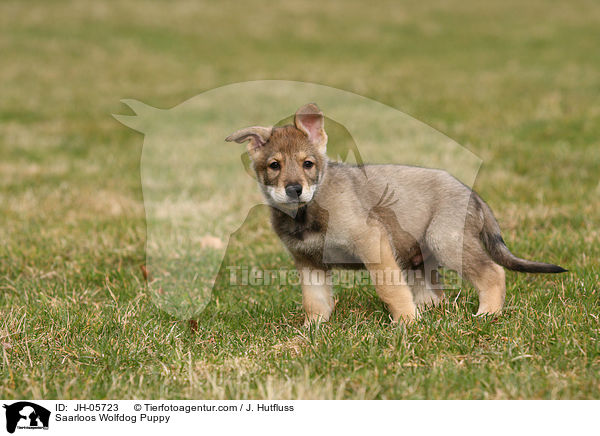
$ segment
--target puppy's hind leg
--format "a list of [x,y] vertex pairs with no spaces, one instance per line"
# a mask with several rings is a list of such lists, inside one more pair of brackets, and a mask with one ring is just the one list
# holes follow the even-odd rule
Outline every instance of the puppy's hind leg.
[[432,269],[428,268],[423,264],[418,266],[414,266],[407,271],[407,280],[412,292],[414,301],[418,308],[421,308],[429,306],[437,306],[444,300],[444,293],[440,286],[439,277],[439,273],[437,269]]
[[483,246],[477,235],[467,233],[464,237],[462,267],[462,277],[472,283],[478,292],[479,300],[479,307],[476,315],[491,314],[497,314],[501,313],[505,300],[506,289],[505,284],[505,273],[504,269],[493,261]]
[[375,289],[380,299],[384,302],[391,313],[393,322],[408,324],[415,320],[418,315],[417,307],[414,302],[412,293],[404,278],[402,269],[397,264],[393,250],[387,235],[382,231],[380,235],[378,232],[368,234],[358,242],[360,257],[375,282]]
[[479,297],[479,307],[476,315],[491,314],[499,314],[502,310],[504,304],[506,291],[505,284],[505,270],[499,265],[491,261],[486,263],[476,270],[472,270],[468,269],[467,278],[477,289]]
[[479,298],[479,307],[476,315],[489,314],[497,314],[501,312],[504,304],[506,291],[505,284],[505,274],[504,269],[493,261],[477,239],[465,237],[464,249],[456,254],[462,254],[462,262],[459,256],[454,255],[446,256],[446,261],[442,260],[445,266],[458,272],[464,279],[469,281],[477,290]]
[[[432,249],[435,256],[443,266],[456,271],[476,288],[479,298],[479,307],[476,315],[489,314],[496,314],[501,312],[504,304],[506,291],[505,284],[505,274],[504,269],[493,261],[483,245],[476,231],[477,226],[470,226],[467,221],[467,228],[463,236],[459,238],[457,233],[445,231],[444,225],[439,225],[430,230],[428,235],[429,245]],[[453,228],[449,224],[445,228]]]

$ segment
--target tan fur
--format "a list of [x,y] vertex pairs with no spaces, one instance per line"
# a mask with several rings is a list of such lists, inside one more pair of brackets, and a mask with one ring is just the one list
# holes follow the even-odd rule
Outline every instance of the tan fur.
[[[376,291],[381,300],[385,303],[392,315],[392,319],[395,323],[399,321],[410,322],[416,318],[417,310],[411,290],[405,281],[401,269],[396,260],[393,249],[383,228],[373,230],[356,236],[357,253],[370,273],[375,283]],[[396,272],[399,279],[396,284],[391,280],[387,281],[385,277],[387,271],[391,276]],[[382,278],[380,272],[384,272]]]
[[506,291],[505,286],[505,272],[503,268],[497,264],[491,263],[471,276],[470,279],[473,284],[479,291],[479,307],[477,315],[489,313],[496,314],[501,312],[504,304]]
[[323,321],[328,321],[333,311],[334,307],[333,290],[331,284],[327,282],[327,271],[320,269],[316,269],[298,262],[297,265],[301,275],[302,295],[303,307],[306,313],[306,317],[305,326],[314,322],[319,323]]
[[[410,322],[417,317],[417,306],[436,305],[443,299],[442,291],[434,287],[439,266],[455,270],[476,287],[480,298],[478,314],[499,313],[503,307],[505,295],[505,275],[501,265],[515,270],[533,272],[563,272],[559,266],[524,260],[516,257],[506,248],[491,210],[480,197],[445,171],[398,165],[368,165],[354,166],[328,160],[326,154],[327,136],[324,129],[324,117],[316,105],[310,103],[297,111],[294,124],[281,127],[250,127],[232,134],[227,140],[241,142],[249,140],[248,152],[261,189],[271,207],[271,220],[274,229],[293,257],[299,270],[311,272],[326,272],[334,268],[367,268],[374,279],[384,271],[403,280],[374,280],[377,294],[390,310],[394,321]],[[307,323],[328,320],[333,310],[333,299],[331,285],[302,280],[303,300]],[[414,272],[424,279],[417,282],[405,281]]]

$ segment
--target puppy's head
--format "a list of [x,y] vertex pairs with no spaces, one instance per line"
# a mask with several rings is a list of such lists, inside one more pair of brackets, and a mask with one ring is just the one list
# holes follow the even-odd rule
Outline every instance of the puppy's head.
[[278,127],[251,127],[240,130],[227,137],[225,141],[234,141],[240,143],[248,141],[247,151],[266,199],[270,204],[283,209],[292,209],[304,205],[312,200],[324,174],[327,160],[326,155],[327,136],[324,129],[324,115],[315,104],[307,104],[296,112],[293,125]]

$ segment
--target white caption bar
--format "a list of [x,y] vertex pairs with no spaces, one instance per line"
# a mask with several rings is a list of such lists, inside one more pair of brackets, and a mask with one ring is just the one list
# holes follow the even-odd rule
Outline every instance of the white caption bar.
[[[585,432],[594,430],[594,422],[597,418],[598,403],[594,401],[474,401],[467,402],[451,401],[432,402],[428,401],[220,401],[121,400],[91,401],[0,400],[4,407],[0,420],[0,434],[32,435],[100,435],[113,434],[144,435],[185,434],[242,434],[246,435],[317,434],[375,434],[380,431],[395,434],[478,435],[534,434],[590,434]],[[34,430],[45,430],[40,434]]]

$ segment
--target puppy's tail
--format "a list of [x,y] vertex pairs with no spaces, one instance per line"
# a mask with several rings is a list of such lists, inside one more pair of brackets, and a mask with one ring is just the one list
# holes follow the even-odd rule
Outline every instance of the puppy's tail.
[[511,253],[503,240],[499,226],[490,208],[481,198],[477,196],[476,200],[483,212],[484,218],[483,228],[480,234],[481,239],[488,252],[493,260],[500,265],[508,269],[519,272],[538,273],[558,273],[567,272],[567,270],[557,265],[546,263],[526,260],[518,257]]

